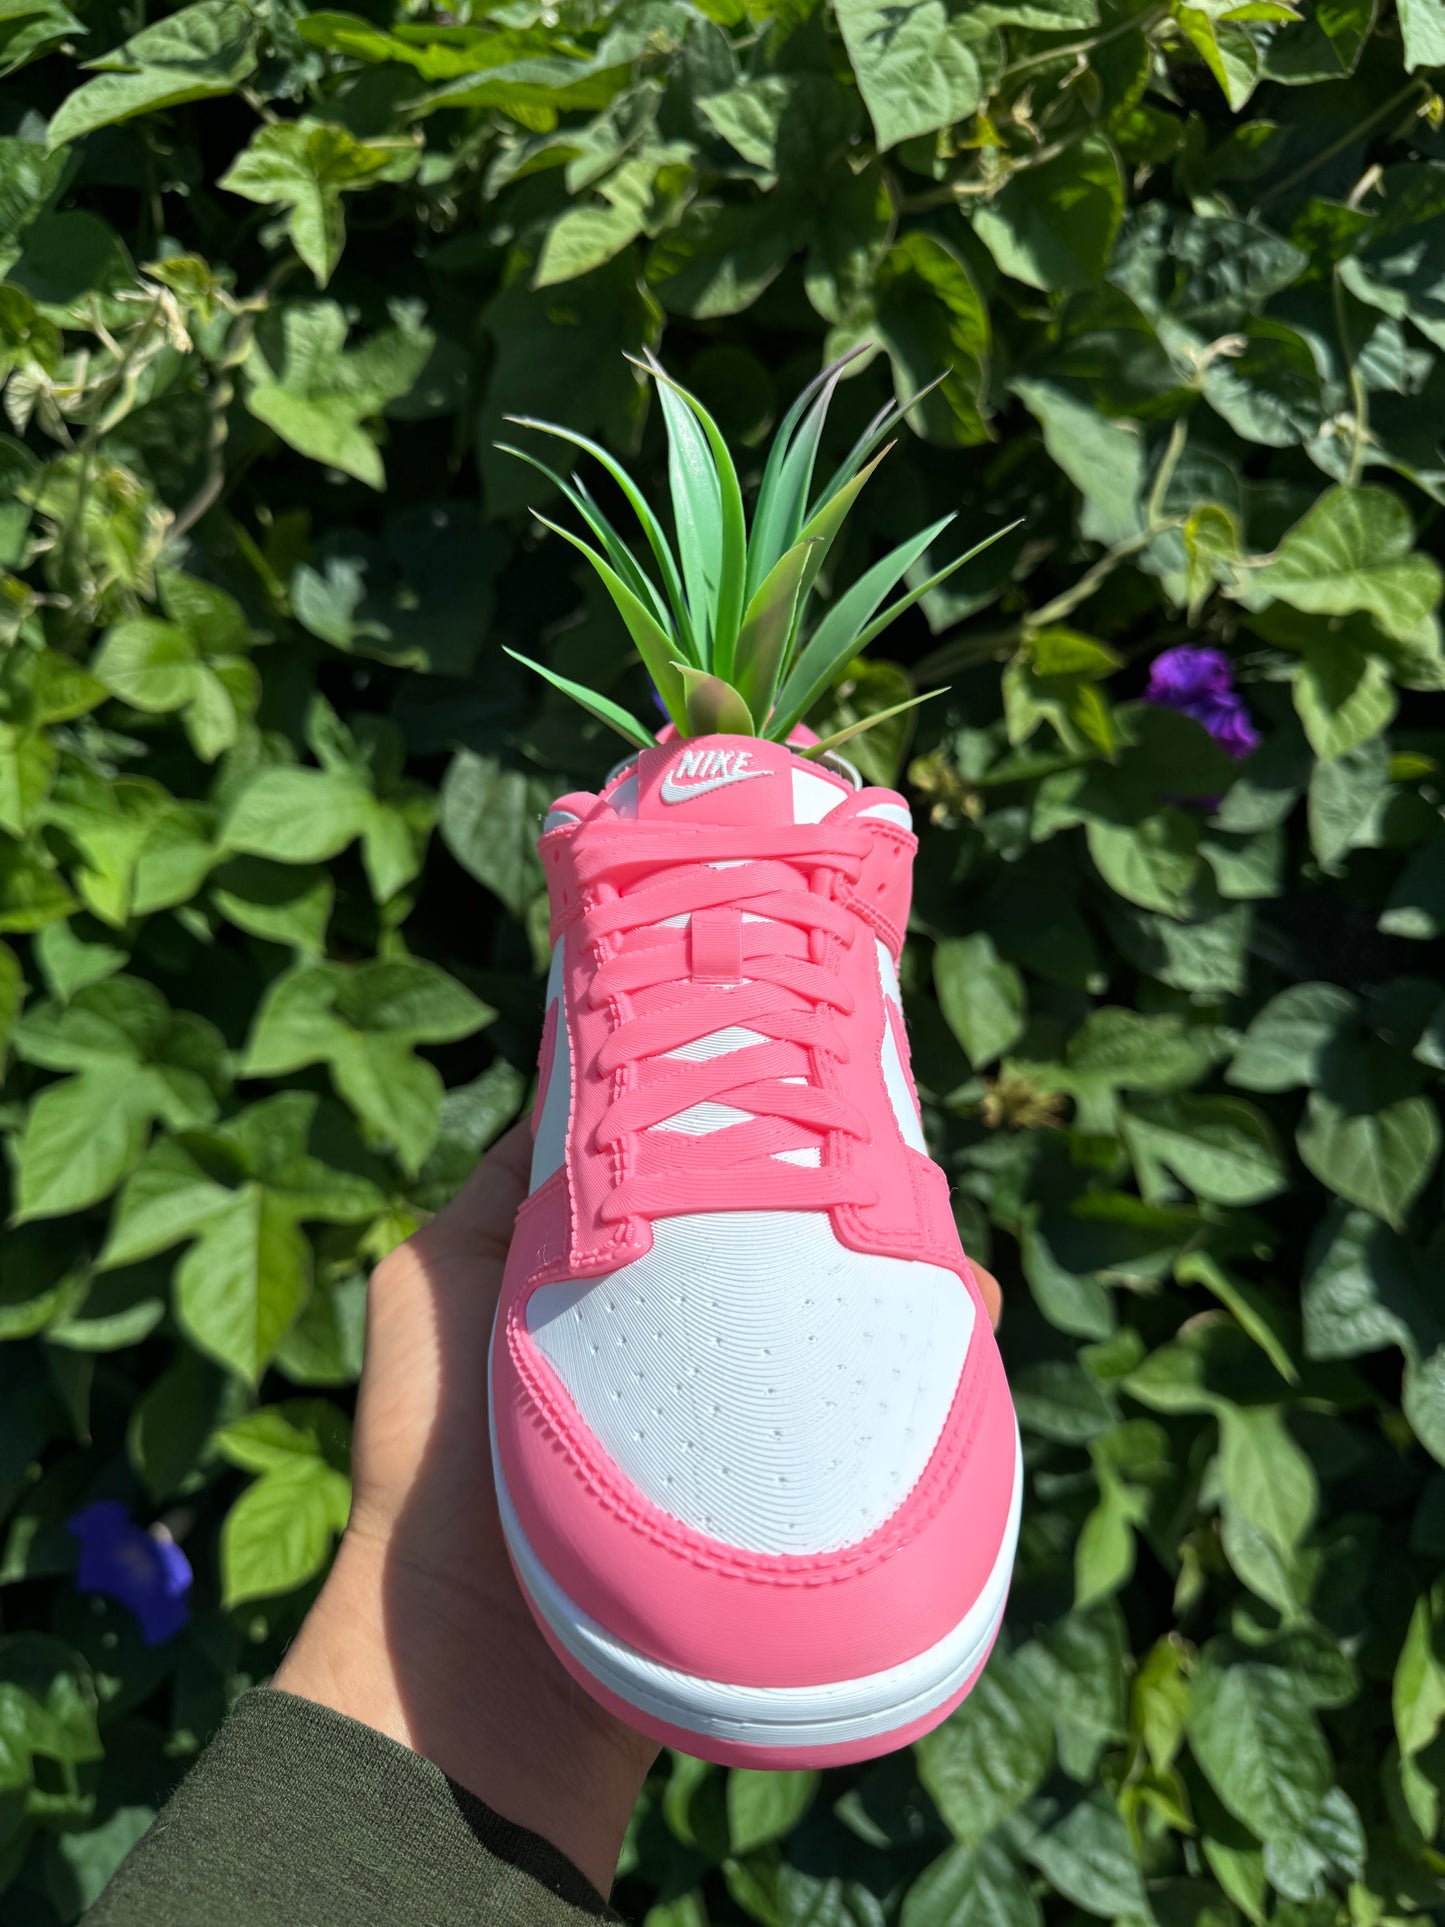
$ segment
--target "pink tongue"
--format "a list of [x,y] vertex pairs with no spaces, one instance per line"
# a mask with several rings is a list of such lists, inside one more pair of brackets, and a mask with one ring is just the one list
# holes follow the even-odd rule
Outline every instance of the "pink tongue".
[[819,820],[850,792],[846,782],[799,760],[786,746],[761,739],[717,734],[643,751],[637,766],[637,818],[684,828],[690,824],[747,826]]

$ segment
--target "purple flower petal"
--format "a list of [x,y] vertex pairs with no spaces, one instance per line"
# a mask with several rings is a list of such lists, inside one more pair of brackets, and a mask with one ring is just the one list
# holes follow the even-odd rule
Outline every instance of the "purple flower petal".
[[1152,664],[1146,699],[1176,707],[1204,696],[1229,694],[1232,690],[1232,669],[1228,658],[1219,650],[1189,645],[1180,645],[1159,654]]
[[107,1499],[85,1507],[68,1521],[68,1529],[81,1545],[74,1583],[79,1591],[98,1593],[126,1606],[138,1620],[146,1645],[156,1645],[174,1636],[190,1619],[189,1595],[194,1575],[185,1553],[160,1529],[146,1530],[134,1522],[123,1503]]
[[1227,656],[1219,650],[1182,644],[1159,655],[1153,662],[1144,700],[1173,708],[1199,722],[1229,755],[1239,759],[1251,754],[1260,742],[1243,700],[1233,688],[1233,669]]

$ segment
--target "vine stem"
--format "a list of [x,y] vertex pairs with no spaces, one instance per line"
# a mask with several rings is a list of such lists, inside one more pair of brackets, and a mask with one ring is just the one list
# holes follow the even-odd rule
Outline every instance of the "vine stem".
[[1020,72],[1060,59],[1089,53],[1131,32],[1147,33],[1169,14],[1169,6],[1160,4],[1097,34],[1030,55],[1005,67],[999,80],[1005,80]]
[[1378,107],[1370,111],[1344,133],[1284,178],[1257,197],[1251,212],[1256,212],[1272,201],[1289,192],[1318,168],[1352,145],[1358,139],[1388,117],[1413,97],[1421,101],[1428,99],[1431,90],[1427,82],[1417,76]]
[[235,393],[232,372],[246,359],[257,326],[283,281],[301,265],[296,257],[289,256],[281,261],[256,293],[243,304],[216,368],[209,410],[207,474],[199,489],[176,515],[165,534],[167,543],[179,541],[209,510],[223,494],[226,480],[222,455],[226,437],[225,414]]
[[1150,526],[1110,548],[1069,588],[1032,613],[1021,626],[1024,633],[1031,633],[1061,621],[1092,596],[1121,563],[1146,547],[1162,531],[1162,527]]
[[1345,307],[1345,291],[1337,264],[1332,275],[1332,292],[1334,317],[1341,350],[1348,370],[1352,423],[1350,453],[1345,485],[1352,487],[1357,484],[1363,463],[1364,448],[1368,435],[1368,395],[1358,365]]
[[903,199],[901,204],[904,212],[915,213],[953,204],[961,199],[978,196],[990,197],[997,194],[1019,175],[1054,160],[1089,137],[1094,130],[1087,124],[1073,133],[1037,150],[990,181],[971,180],[954,182]]
[[1145,525],[1136,535],[1126,538],[1107,550],[1068,588],[1009,627],[940,646],[914,667],[915,679],[931,681],[1014,648],[1039,631],[1063,620],[1096,592],[1121,563],[1148,546],[1160,534],[1184,527],[1184,518],[1163,516],[1163,501],[1187,440],[1187,418],[1182,416],[1175,421],[1152,484],[1145,512]]
[[1163,503],[1187,439],[1187,416],[1181,414],[1172,425],[1170,436],[1151,487],[1146,508],[1146,524],[1150,531],[1156,531],[1164,525]]

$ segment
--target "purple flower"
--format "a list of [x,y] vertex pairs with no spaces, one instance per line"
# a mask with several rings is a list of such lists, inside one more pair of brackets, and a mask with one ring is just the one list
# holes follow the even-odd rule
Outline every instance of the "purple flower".
[[1199,722],[1227,753],[1239,760],[1257,748],[1260,740],[1243,701],[1233,687],[1233,668],[1227,656],[1219,650],[1182,644],[1160,654],[1152,664],[1145,700],[1174,708]]
[[69,1519],[68,1529],[82,1547],[75,1577],[77,1590],[105,1595],[128,1607],[139,1622],[145,1643],[151,1647],[174,1637],[191,1618],[188,1601],[193,1575],[188,1559],[163,1528],[144,1529],[133,1521],[126,1506],[118,1501],[104,1500],[88,1505]]

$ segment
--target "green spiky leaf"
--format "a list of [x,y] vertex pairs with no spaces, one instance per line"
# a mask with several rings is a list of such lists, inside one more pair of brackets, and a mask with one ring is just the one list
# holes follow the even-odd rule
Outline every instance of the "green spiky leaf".
[[809,746],[799,752],[804,758],[817,759],[849,740],[894,717],[913,709],[930,700],[947,692],[946,686],[916,696],[872,714],[820,740],[817,744]]
[[814,513],[838,491],[846,485],[895,427],[946,379],[949,371],[945,371],[904,403],[887,404],[877,412],[832,477],[815,504]]
[[[846,368],[862,347],[823,368],[791,405],[772,441],[749,534],[736,466],[710,413],[649,354],[635,363],[657,387],[668,446],[668,474],[675,526],[675,547],[632,478],[599,444],[574,431],[527,416],[506,419],[568,443],[599,460],[638,518],[661,581],[654,579],[642,550],[629,546],[580,475],[565,478],[524,449],[497,443],[544,474],[578,515],[598,546],[538,515],[589,559],[622,616],[675,726],[684,735],[721,728],[724,714],[738,733],[761,733],[781,742],[847,662],[924,595],[1005,532],[1001,529],[880,611],[879,605],[952,517],[900,544],[834,600],[805,639],[808,599],[847,516],[891,445],[878,445],[929,390],[879,410],[821,493],[810,499],[812,478],[830,403]],[[591,709],[616,728],[617,717]]]
[[716,734],[755,735],[753,720],[746,704],[736,689],[717,676],[688,667],[680,671],[686,690],[687,733],[693,736]]
[[587,543],[533,509],[536,519],[565,539],[588,559],[598,574],[625,623],[670,717],[681,728],[685,726],[686,712],[684,693],[679,673],[681,666],[675,644],[607,560]]
[[503,443],[497,443],[498,449],[516,456],[547,477],[586,523],[603,547],[612,565],[639,601],[648,607],[663,626],[670,620],[670,612],[635,557],[590,495],[574,477],[570,482],[528,451]]
[[868,623],[859,633],[855,650],[860,653],[887,628],[920,599],[1019,525],[1022,517],[1013,522],[993,532],[912,589]]
[[863,646],[859,638],[885,596],[955,517],[948,515],[893,549],[834,602],[801,652],[779,696],[770,728],[780,741],[823,692],[840,669]]
[[[681,401],[703,434],[717,491],[715,548],[718,572],[712,609],[711,670],[725,680],[731,676],[736,644],[743,613],[743,594],[746,577],[747,528],[739,480],[727,446],[714,420],[698,400],[669,377],[654,357],[649,356],[648,365],[667,409],[669,392]],[[673,414],[667,414],[669,434],[673,435]]]
[[556,673],[519,652],[504,645],[504,653],[539,675],[550,684],[577,702],[590,713],[613,729],[631,744],[641,748],[653,747],[654,739],[642,723],[616,703]]
[[810,554],[795,608],[794,633],[796,633],[807,599],[831,548],[858,496],[894,444],[890,444],[882,450],[855,476],[819,507],[802,530],[800,540],[811,540],[815,545]]
[[738,639],[734,683],[760,730],[766,724],[794,628],[796,609],[807,575],[817,572],[812,553],[820,544],[816,537],[798,543],[784,554],[763,581],[750,602]]
[[749,542],[747,590],[750,597],[799,536],[805,517],[819,441],[833,394],[847,364],[862,351],[861,345],[836,360],[808,385],[793,404],[775,436],[757,496]]
[[593,457],[615,481],[636,515],[660,570],[678,634],[686,652],[694,661],[701,662],[680,570],[664,530],[639,487],[619,462],[601,444],[569,428],[524,416],[506,416],[508,423],[561,439]]

